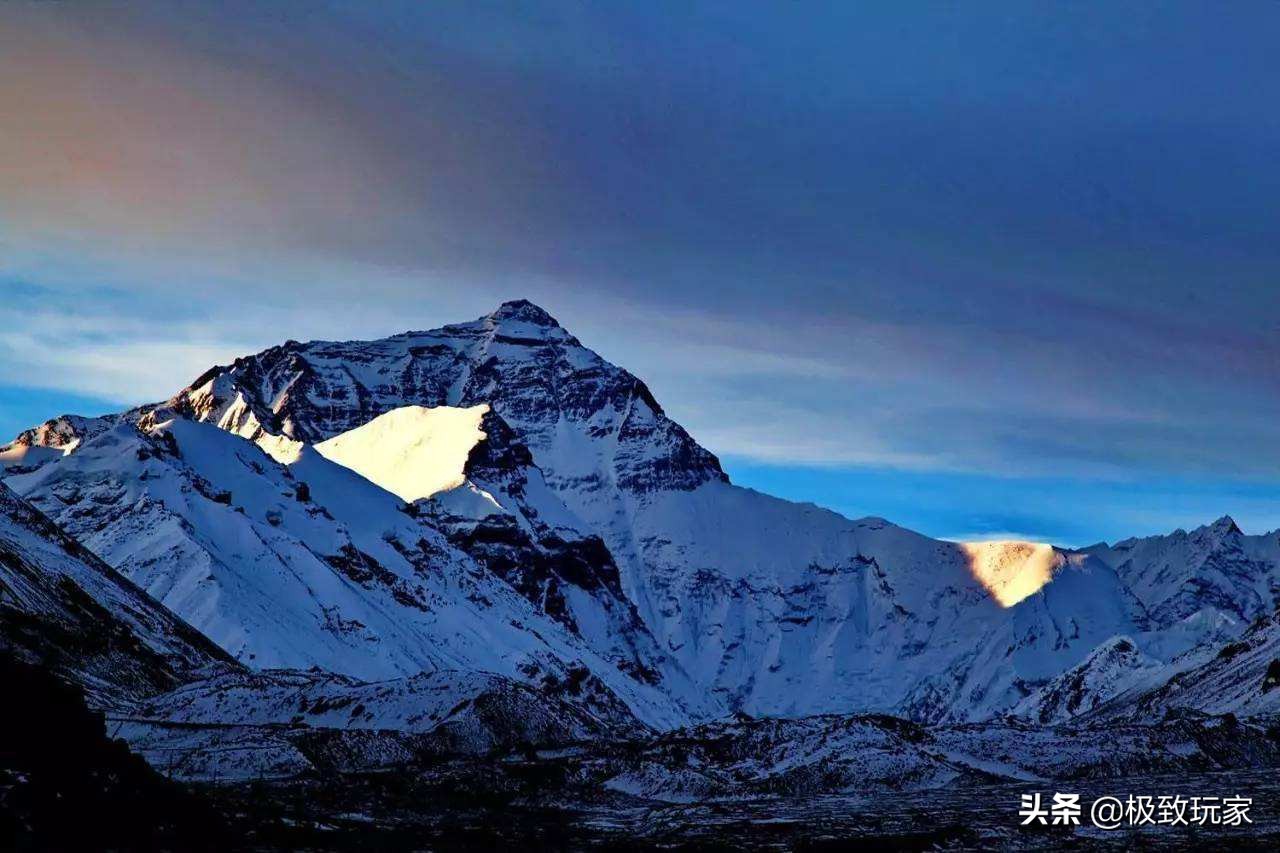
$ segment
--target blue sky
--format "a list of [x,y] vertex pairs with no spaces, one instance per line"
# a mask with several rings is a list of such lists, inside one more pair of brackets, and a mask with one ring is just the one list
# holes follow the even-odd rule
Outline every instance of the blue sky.
[[1076,543],[1192,525],[1229,512],[1249,531],[1280,527],[1280,233],[1279,6],[1271,2],[1102,4],[418,3],[6,4],[0,14],[0,114],[17,117],[0,136],[0,421],[5,434],[63,410],[87,412],[166,397],[210,365],[288,339],[373,337],[478,316],[508,297],[534,298],[589,345],[648,380],[661,402],[745,484],[856,514],[878,514],[938,536],[1020,535]]

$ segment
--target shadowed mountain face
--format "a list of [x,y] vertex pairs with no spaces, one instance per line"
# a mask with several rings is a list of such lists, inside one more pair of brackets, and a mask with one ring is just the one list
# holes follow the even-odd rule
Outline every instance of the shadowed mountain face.
[[[364,342],[291,342],[209,371],[165,403],[102,419],[61,419],[24,434],[3,452],[11,485],[121,571],[250,666],[318,667],[365,680],[453,670],[489,671],[528,684],[579,682],[607,706],[615,697],[646,724],[664,729],[740,711],[764,717],[877,710],[929,721],[982,719],[1018,706],[1032,716],[1094,705],[1123,690],[1131,663],[1147,676],[1198,647],[1240,634],[1253,616],[1276,606],[1280,559],[1274,540],[1211,527],[1185,535],[1186,544],[1126,543],[1071,553],[1014,543],[994,554],[924,537],[876,518],[853,521],[811,505],[794,504],[731,485],[715,458],[668,417],[641,380],[592,353],[537,305],[514,301],[473,322]],[[378,458],[373,421],[400,424],[388,451],[411,461],[418,446],[447,457],[422,471],[462,471],[461,484],[435,476],[420,492],[403,470]],[[1066,698],[1054,681],[1120,636],[1129,637],[1135,654],[1093,656],[1109,670],[1087,702]],[[311,447],[339,447],[355,473]],[[464,419],[470,437],[432,432]]]
[[0,483],[0,647],[18,660],[41,666],[81,686],[98,705],[153,695],[182,683],[204,668],[238,668],[227,654],[131,583]]

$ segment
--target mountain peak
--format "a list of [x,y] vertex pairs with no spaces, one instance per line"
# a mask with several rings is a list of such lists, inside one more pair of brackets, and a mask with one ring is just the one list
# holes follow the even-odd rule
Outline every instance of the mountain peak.
[[495,322],[513,320],[528,323],[547,328],[560,328],[559,322],[541,307],[526,299],[519,299],[504,302],[493,312],[488,317]]
[[1221,535],[1240,534],[1242,531],[1230,515],[1224,515],[1207,527],[1212,532]]

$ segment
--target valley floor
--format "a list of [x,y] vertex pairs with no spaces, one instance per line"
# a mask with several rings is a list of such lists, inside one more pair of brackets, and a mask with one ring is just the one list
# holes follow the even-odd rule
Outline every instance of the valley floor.
[[[883,715],[837,715],[789,720],[732,720],[644,737],[535,746],[485,738],[493,747],[462,754],[455,747],[468,741],[390,732],[325,730],[306,726],[207,726],[107,719],[111,734],[124,737],[158,770],[193,785],[212,802],[247,849],[656,849],[1200,849],[1277,849],[1280,840],[1280,727],[1274,719],[1245,720],[1190,714],[1147,724],[1105,722],[1090,726],[1039,727],[1013,721],[930,727]],[[1247,823],[1137,827],[1127,817],[1111,832],[1094,826],[1088,806],[1100,797],[1129,797],[1250,798]],[[1078,794],[1084,808],[1076,826],[1022,826],[1023,794],[1040,794],[1047,809],[1056,793]]]
[[[538,796],[538,788],[558,772],[554,762],[532,761],[502,768],[476,766],[439,773],[361,775],[328,782],[265,783],[204,788],[218,805],[247,830],[244,843],[250,849],[363,849],[770,850],[974,850],[1197,849],[1275,850],[1280,842],[1280,779],[1274,771],[1133,777],[1079,783],[977,785],[948,790],[863,796],[765,797],[739,801],[670,805],[617,796],[590,803],[560,803]],[[1220,827],[1102,831],[1094,827],[1021,827],[1018,811],[1021,794],[1056,789],[1080,793],[1086,802],[1096,796],[1137,794],[1198,796],[1230,791],[1253,797],[1252,825]],[[482,795],[459,780],[472,774],[513,783],[524,790]]]

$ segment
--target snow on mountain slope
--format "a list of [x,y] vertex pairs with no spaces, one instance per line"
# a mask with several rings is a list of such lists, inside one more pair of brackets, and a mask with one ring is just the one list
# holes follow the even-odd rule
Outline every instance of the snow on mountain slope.
[[1036,684],[1075,663],[1106,637],[1133,629],[1138,615],[1106,565],[1087,559],[1065,561],[1054,582],[1013,608],[1003,608],[974,576],[968,555],[957,544],[932,540],[874,518],[854,522],[816,507],[795,504],[712,480],[690,490],[661,490],[620,496],[624,510],[606,537],[615,553],[630,555],[632,593],[653,628],[698,680],[710,685],[732,707],[755,715],[799,715],[860,709],[903,714],[925,720],[978,718],[1014,703]]
[[84,442],[100,434],[122,420],[139,418],[144,410],[136,409],[125,413],[95,417],[85,417],[74,415],[63,415],[49,420],[40,425],[22,432],[9,443],[0,447],[0,475],[7,476],[30,472],[62,456],[72,453]]
[[314,444],[364,425],[384,413],[407,405],[469,407],[489,403],[517,432],[553,479],[592,481],[604,473],[626,485],[643,488],[659,485],[685,487],[724,476],[715,457],[695,444],[680,426],[666,418],[644,384],[584,347],[543,310],[525,301],[508,302],[486,318],[429,332],[411,332],[376,341],[298,343],[293,341],[208,372],[169,402],[175,410],[252,439],[266,432]]
[[1038,723],[1060,723],[1092,710],[1118,694],[1136,685],[1157,680],[1168,671],[1168,665],[1144,655],[1132,638],[1121,636],[1105,642],[1092,652],[1087,659],[1059,675],[1018,704],[1011,714]]
[[685,686],[702,697],[710,711],[723,714],[723,707],[708,699],[671,654],[661,648],[622,589],[618,565],[600,536],[584,530],[583,524],[548,485],[529,452],[500,417],[489,412],[482,422],[487,439],[474,448],[467,462],[468,479],[464,486],[415,503],[413,509],[443,532],[450,542],[514,588],[541,612],[555,620],[638,680],[648,683],[666,682]]
[[[483,404],[467,408],[405,406],[382,415],[368,423],[314,446],[316,451],[413,503],[453,544],[502,578],[544,612],[587,640],[589,646],[645,678],[657,678],[657,670],[672,668],[621,591],[616,564],[598,536],[584,531],[582,524],[547,485],[542,473],[504,421]],[[258,437],[260,445],[273,440],[265,434]],[[423,500],[439,494],[439,500]]]
[[35,445],[19,444],[14,442],[0,449],[0,468],[6,475],[26,472],[35,470],[44,464],[66,454],[70,448],[64,449]]
[[[1117,635],[1132,637],[1141,653],[1166,662],[1265,608],[1280,572],[1267,543],[1232,544],[1229,529],[1213,545],[1177,546],[1164,561],[1160,548],[1123,543],[1076,553],[1019,544],[968,546],[932,540],[877,519],[850,520],[813,506],[790,503],[729,484],[716,459],[667,416],[642,381],[584,347],[541,308],[520,300],[472,322],[366,342],[288,343],[209,371],[166,403],[120,416],[147,432],[160,423],[202,422],[256,442],[288,466],[255,457],[273,484],[261,500],[242,502],[245,487],[218,482],[247,466],[215,462],[250,452],[226,443],[199,468],[212,496],[188,500],[194,485],[162,497],[160,482],[142,489],[117,469],[109,520],[77,501],[75,510],[57,507],[71,487],[60,473],[83,468],[93,440],[12,481],[81,528],[94,545],[156,592],[258,666],[305,658],[303,647],[283,656],[238,634],[274,636],[267,614],[280,593],[251,570],[224,571],[219,564],[280,565],[327,590],[321,597],[334,614],[361,613],[399,584],[422,584],[422,558],[388,554],[384,531],[403,547],[426,529],[425,541],[476,588],[463,593],[457,620],[472,620],[513,591],[527,606],[521,624],[552,624],[557,635],[701,717],[733,709],[765,715],[877,710],[933,721],[975,719],[1009,709]],[[412,469],[395,461],[424,429],[422,417],[380,442],[360,431],[406,408],[476,412],[486,407],[458,486],[415,501],[388,526],[384,504],[345,498],[373,484],[340,479],[311,443],[347,442],[375,480]],[[431,664],[407,621],[359,615],[325,628],[315,643],[335,669],[378,678]],[[300,515],[291,477],[316,488],[331,477],[335,489],[316,502],[332,520]],[[320,578],[337,566],[365,575],[363,554],[391,575],[339,590]],[[376,646],[377,667],[349,650]],[[99,470],[135,467],[125,452]],[[458,590],[449,590],[432,613],[449,611]],[[279,641],[312,644],[307,629]],[[298,539],[304,547],[275,547],[281,537]],[[480,659],[469,650],[444,667]],[[312,606],[297,627],[318,622]],[[475,646],[452,638],[442,649]]]
[[1148,678],[1135,682],[1109,702],[1101,705],[1092,716],[1100,720],[1160,719],[1173,712],[1186,711],[1209,714],[1232,714],[1243,716],[1280,714],[1280,611],[1259,618],[1237,639],[1215,650],[1201,647],[1158,673],[1159,678]]
[[0,452],[15,451],[20,448],[43,447],[70,452],[81,443],[99,434],[124,417],[126,415],[110,415],[99,417],[85,417],[74,415],[63,415],[20,433],[13,441],[1,448]]
[[1167,625],[1209,608],[1237,617],[1242,627],[1280,606],[1280,531],[1254,536],[1245,536],[1231,518],[1225,517],[1189,532],[1179,530],[1170,535],[1125,540],[1112,545],[1096,545],[1085,550],[1113,567],[1140,600],[1156,624]]
[[482,404],[470,408],[406,406],[391,410],[358,427],[315,445],[315,450],[327,459],[351,469],[409,503],[460,486],[465,482],[464,467],[474,446],[485,438],[479,424],[490,407]]
[[1052,580],[1054,573],[1066,563],[1063,555],[1047,544],[1016,541],[986,541],[960,544],[967,557],[975,576],[1002,606],[1009,607],[1035,593]]
[[209,425],[178,418],[157,424],[145,417],[140,429],[125,421],[83,444],[73,455],[11,480],[95,551],[242,661],[256,667],[323,668],[368,680],[446,669],[485,671],[532,683],[567,680],[583,668],[590,674],[589,687],[603,694],[614,690],[648,723],[670,726],[707,706],[690,685],[642,682],[588,648],[580,638],[540,613],[529,601],[455,548],[424,519],[416,518],[397,497],[305,446],[291,466],[280,465],[255,444]]
[[83,686],[94,704],[111,705],[164,691],[217,666],[232,667],[230,659],[205,638],[155,602],[0,483],[0,646],[30,663],[37,663]]
[[307,770],[319,747],[300,748],[271,730],[276,726],[305,726],[333,749],[352,732],[373,730],[420,736],[410,742],[398,736],[349,740],[339,749],[355,767],[371,767],[409,743],[409,757],[427,753],[482,754],[527,743],[547,746],[591,738],[634,736],[645,731],[628,708],[583,667],[569,669],[562,679],[547,671],[533,687],[486,672],[441,670],[373,684],[315,672],[290,671],[252,672],[236,664],[222,651],[101,561],[10,490],[0,484],[0,649],[82,685],[94,705],[110,709],[115,733],[131,740],[161,769],[172,769],[175,761],[199,778],[255,777],[261,774],[290,775]]

